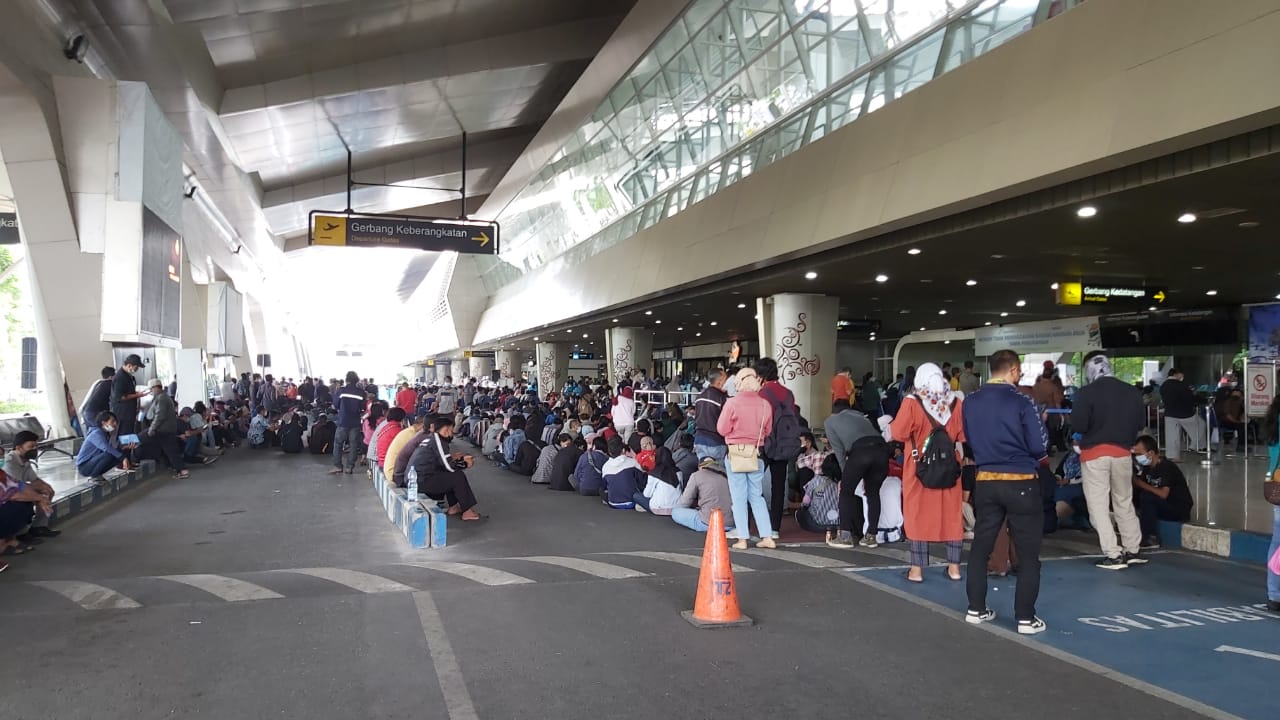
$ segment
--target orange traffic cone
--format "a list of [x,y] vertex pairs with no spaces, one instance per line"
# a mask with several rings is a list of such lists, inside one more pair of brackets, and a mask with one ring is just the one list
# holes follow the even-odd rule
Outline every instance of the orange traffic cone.
[[740,612],[736,591],[736,584],[733,574],[721,511],[717,508],[712,514],[707,532],[694,609],[690,611],[682,611],[682,616],[697,628],[719,628],[752,625],[754,620]]

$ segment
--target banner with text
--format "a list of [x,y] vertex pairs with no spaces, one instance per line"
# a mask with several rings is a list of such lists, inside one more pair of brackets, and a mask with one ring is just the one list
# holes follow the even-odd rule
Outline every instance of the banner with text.
[[1276,393],[1276,365],[1272,363],[1249,363],[1246,368],[1245,381],[1245,388],[1247,409],[1249,417],[1261,417],[1265,416]]
[[1102,348],[1098,316],[1087,317],[1025,323],[996,327],[987,327],[975,329],[975,354],[980,357],[989,355],[1001,349],[1010,349],[1020,353],[1086,352]]

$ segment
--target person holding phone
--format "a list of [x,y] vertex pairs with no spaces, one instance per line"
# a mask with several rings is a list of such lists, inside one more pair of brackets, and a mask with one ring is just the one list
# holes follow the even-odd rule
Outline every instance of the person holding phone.
[[109,409],[117,418],[119,434],[127,435],[136,433],[139,410],[138,403],[139,399],[147,395],[150,391],[138,391],[136,379],[133,374],[145,365],[138,354],[129,354],[112,379],[111,384]]
[[434,422],[434,432],[427,436],[410,457],[409,464],[416,471],[419,492],[435,501],[443,500],[447,502],[449,515],[460,515],[463,521],[477,521],[484,518],[474,510],[477,500],[464,471],[474,466],[474,457],[469,454],[451,452],[449,446],[454,434],[455,420],[450,416],[440,416]]

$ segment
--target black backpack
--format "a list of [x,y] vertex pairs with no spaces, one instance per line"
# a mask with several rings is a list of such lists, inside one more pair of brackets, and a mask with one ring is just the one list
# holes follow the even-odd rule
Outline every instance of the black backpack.
[[772,392],[763,390],[759,393],[770,402],[773,412],[773,428],[764,441],[763,453],[768,459],[776,461],[791,461],[799,456],[801,448],[800,444],[801,424],[793,404],[786,402],[786,398],[776,398]]
[[912,455],[916,462],[915,471],[917,478],[926,489],[946,489],[954,487],[961,474],[961,467],[956,455],[956,447],[945,428],[936,421],[931,414],[925,412],[933,428],[921,447],[913,449]]

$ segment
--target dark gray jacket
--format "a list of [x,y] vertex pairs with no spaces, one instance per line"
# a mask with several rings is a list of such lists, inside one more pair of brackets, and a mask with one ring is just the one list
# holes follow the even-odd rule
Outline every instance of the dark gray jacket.
[[833,452],[843,469],[848,452],[856,441],[862,438],[872,436],[879,436],[880,433],[866,415],[856,410],[848,409],[832,415],[825,420],[823,427]]
[[151,404],[148,409],[148,416],[151,420],[150,433],[155,434],[168,433],[172,434],[177,432],[177,415],[173,399],[165,391],[153,396]]

